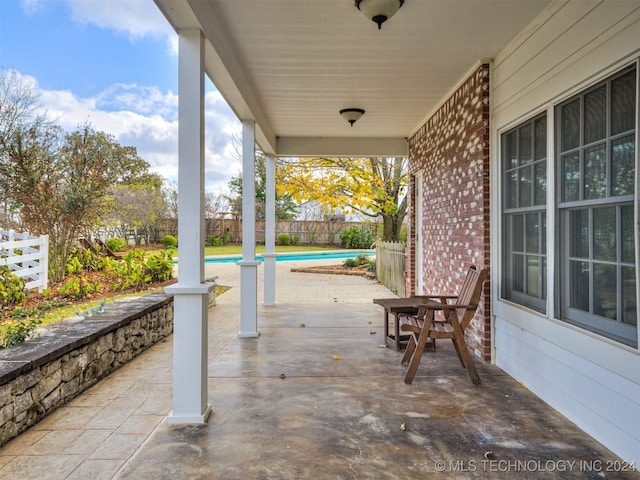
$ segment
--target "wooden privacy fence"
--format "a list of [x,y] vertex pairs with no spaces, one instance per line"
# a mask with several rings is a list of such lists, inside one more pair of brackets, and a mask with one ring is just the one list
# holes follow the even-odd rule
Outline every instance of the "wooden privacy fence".
[[376,245],[376,271],[377,279],[394,293],[401,297],[405,297],[405,277],[406,263],[405,244],[398,242],[386,242],[378,241]]
[[27,233],[18,233],[11,230],[8,231],[0,230],[0,266],[8,266],[12,273],[24,281],[26,289],[32,289],[37,288],[41,292],[47,288],[48,274],[48,235],[43,235],[39,237],[32,236]]
[[[378,235],[378,224],[369,222],[323,221],[297,220],[281,220],[276,222],[275,229],[276,238],[283,233],[287,233],[293,243],[300,244],[341,245],[340,233],[344,230],[355,226],[359,229],[369,229],[375,239]],[[227,230],[231,243],[240,243],[242,239],[242,220],[238,218],[224,218],[220,219],[205,219],[205,234],[207,239],[212,235],[222,237]],[[176,219],[161,219],[156,222],[156,232],[159,239],[166,235],[178,236]],[[256,241],[264,244],[265,236],[265,220],[255,220]]]

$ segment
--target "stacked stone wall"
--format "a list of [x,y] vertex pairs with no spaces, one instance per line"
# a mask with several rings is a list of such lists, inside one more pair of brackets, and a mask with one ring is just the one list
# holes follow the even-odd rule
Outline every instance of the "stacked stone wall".
[[38,336],[19,345],[0,352],[0,447],[39,421],[59,407],[90,387],[159,341],[170,335],[173,330],[173,297],[162,294],[152,294],[136,299],[111,303],[106,311],[83,320],[62,323],[44,331]]
[[[407,255],[411,266],[407,273],[407,293],[445,293],[454,294],[459,291],[469,266],[474,265],[481,269],[490,267],[489,154],[489,65],[483,64],[456,90],[410,140],[410,156],[409,160],[410,180],[409,191],[410,199]],[[490,288],[487,280],[482,301],[475,318],[466,333],[469,346],[483,360],[490,360]],[[422,218],[416,219],[416,177],[422,180]],[[418,275],[422,277],[425,292],[415,292]],[[422,252],[422,265],[414,265],[418,247]],[[421,229],[422,237],[421,245],[416,245],[416,229]],[[414,177],[419,171],[423,175]]]

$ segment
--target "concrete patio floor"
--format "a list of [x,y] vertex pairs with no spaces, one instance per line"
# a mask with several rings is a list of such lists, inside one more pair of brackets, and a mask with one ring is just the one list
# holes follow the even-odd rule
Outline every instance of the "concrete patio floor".
[[278,262],[277,306],[259,308],[259,339],[239,338],[239,267],[233,264],[207,265],[207,274],[219,275],[218,284],[235,287],[220,297],[209,315],[209,399],[214,410],[207,424],[180,426],[163,422],[171,407],[172,342],[157,345],[13,441],[0,450],[0,477],[4,479],[302,479],[400,479],[449,478],[640,479],[638,472],[622,472],[621,460],[495,366],[477,363],[482,385],[473,386],[459,363],[450,342],[439,342],[436,352],[426,352],[413,385],[404,385],[401,353],[384,347],[382,308],[371,303],[372,298],[393,295],[374,281],[350,276],[291,273],[297,262]]

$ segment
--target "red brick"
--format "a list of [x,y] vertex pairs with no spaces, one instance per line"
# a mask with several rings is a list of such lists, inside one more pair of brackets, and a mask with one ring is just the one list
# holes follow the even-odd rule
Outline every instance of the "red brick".
[[[482,268],[489,268],[490,233],[489,224],[490,181],[489,176],[489,65],[480,66],[418,131],[409,141],[409,194],[407,254],[408,258],[407,293],[424,293],[415,291],[416,275],[421,274],[426,292],[453,294],[459,290],[470,264]],[[485,361],[490,359],[491,345],[490,318],[490,289],[488,280],[475,318],[467,331],[467,339],[471,350]],[[415,188],[415,174],[421,170],[424,196],[422,208],[424,218],[416,224],[423,227],[422,249],[424,268],[415,268],[416,249]]]

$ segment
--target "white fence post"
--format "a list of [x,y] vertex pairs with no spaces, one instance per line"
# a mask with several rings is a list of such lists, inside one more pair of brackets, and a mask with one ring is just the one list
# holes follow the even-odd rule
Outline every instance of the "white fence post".
[[40,284],[38,290],[40,293],[48,288],[48,260],[49,254],[48,250],[49,242],[49,235],[41,235],[40,238],[40,250],[41,254],[40,263],[41,267]]

